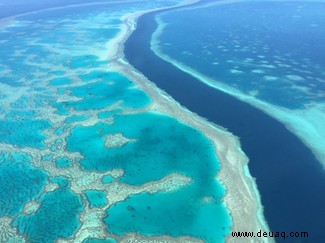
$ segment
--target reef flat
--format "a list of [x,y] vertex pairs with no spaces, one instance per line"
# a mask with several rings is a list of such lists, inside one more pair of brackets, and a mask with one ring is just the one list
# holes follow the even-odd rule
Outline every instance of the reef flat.
[[[232,45],[242,39],[229,37],[223,41],[223,48],[210,43],[219,42],[217,33],[221,31],[221,35],[248,35],[247,31],[240,32],[241,23],[237,23],[233,32],[230,23],[238,21],[230,15],[226,15],[227,11],[239,12],[246,22],[247,11],[242,11],[240,6],[245,5],[254,10],[274,4],[284,11],[280,6],[284,4],[288,9],[296,4],[269,1],[265,3],[226,1],[213,3],[206,1],[210,4],[145,15],[139,18],[137,30],[128,40],[126,46],[126,56],[130,63],[158,86],[165,91],[182,105],[217,124],[221,124],[240,137],[241,143],[250,160],[249,167],[260,191],[266,219],[272,231],[302,231],[308,229],[311,238],[315,241],[323,238],[324,234],[320,226],[324,214],[323,205],[325,201],[322,191],[325,185],[325,179],[322,167],[310,150],[300,139],[289,131],[283,124],[247,103],[256,98],[247,95],[246,101],[238,95],[240,85],[244,89],[248,87],[264,88],[263,92],[267,93],[267,85],[261,80],[257,85],[257,81],[249,77],[249,71],[253,67],[249,62],[260,62],[260,58],[265,59],[271,53],[258,57],[258,52],[266,50],[256,48],[255,44],[246,48],[239,47],[226,49],[225,45]],[[215,80],[210,76],[198,72],[193,67],[199,68],[204,73],[206,65],[208,71],[213,72],[217,75],[225,72],[227,79]],[[233,56],[243,58],[250,56],[259,60],[249,60],[241,65],[238,60],[233,60]],[[300,81],[299,85],[303,85],[299,77],[291,75],[286,75],[292,81]],[[231,20],[210,21],[213,18],[219,18],[224,15]],[[267,82],[275,82],[274,77],[277,73],[267,76]],[[296,99],[301,100],[305,96],[298,95],[291,99],[295,106]],[[315,96],[322,96],[322,85],[320,85]],[[323,32],[312,32],[314,37],[321,37]],[[319,56],[318,52],[309,51],[304,54]],[[278,69],[270,69],[267,65],[265,72],[276,72]],[[234,93],[229,92],[229,82],[236,88],[231,89]],[[207,25],[202,25],[202,16],[206,18]],[[309,17],[315,17],[310,10],[306,12]],[[135,58],[140,52],[142,56],[142,61]],[[295,68],[282,70],[300,72]],[[221,9],[227,9],[218,15],[215,13]],[[311,30],[307,29],[292,29],[304,32]],[[319,68],[316,69],[314,82],[319,72]],[[215,47],[219,55],[212,55]],[[303,8],[299,1],[297,11]],[[261,27],[257,33],[268,30]],[[279,49],[284,47],[278,39]],[[270,93],[276,96],[274,91],[272,86]],[[255,30],[249,30],[252,35],[256,34]],[[214,63],[210,62],[214,58],[219,60]],[[323,12],[316,10],[317,14],[323,15]],[[223,24],[226,28],[215,28]],[[319,41],[318,46],[322,46],[324,42]],[[282,83],[278,79],[278,83],[280,89]],[[239,67],[245,68],[242,74]],[[287,95],[280,98],[288,100]],[[272,12],[274,8],[266,8]],[[261,60],[266,66],[266,60]],[[289,89],[290,94],[296,94]],[[280,65],[286,64],[275,61]],[[306,211],[306,204],[310,210]],[[210,38],[201,38],[203,35]],[[260,70],[256,73],[261,76]],[[322,122],[321,115],[318,121]],[[234,70],[227,68],[233,66]],[[288,90],[283,89],[282,94]],[[266,38],[272,38],[271,34]],[[311,85],[308,81],[305,85]],[[247,38],[248,42],[253,39]],[[302,193],[306,196],[301,198]],[[218,67],[219,63],[223,68]],[[191,52],[187,51],[192,48]]]
[[239,231],[267,229],[255,184],[248,172],[247,159],[241,150],[238,139],[231,134],[185,109],[129,65],[123,58],[123,44],[136,27],[136,18],[147,12],[188,5],[195,2],[167,1],[124,1],[119,5],[109,2],[90,3],[51,7],[7,17],[0,31],[1,40],[0,75],[0,152],[0,192],[0,242],[224,242],[233,230]]
[[[197,128],[205,134],[214,144],[216,148],[217,155],[221,163],[221,167],[217,177],[223,182],[227,189],[227,192],[224,198],[226,204],[231,213],[233,222],[232,231],[254,231],[262,229],[267,231],[268,227],[263,215],[263,210],[259,200],[260,197],[254,181],[249,172],[247,165],[248,159],[243,152],[240,147],[239,139],[222,127],[219,126],[206,120],[182,106],[168,94],[158,87],[135,69],[130,68],[129,64],[124,58],[123,52],[124,46],[120,45],[120,51],[116,53],[111,53],[112,57],[111,59],[116,61],[115,65],[111,65],[112,70],[120,72],[136,81],[139,87],[145,91],[153,100],[148,109],[154,111],[159,111],[170,115],[177,118],[185,123]],[[117,38],[118,43],[123,43],[127,39],[141,15],[137,14],[125,15],[124,21],[127,27]],[[227,241],[233,241],[234,239],[228,237]],[[140,29],[141,35],[145,33]],[[266,239],[272,242],[272,239]]]

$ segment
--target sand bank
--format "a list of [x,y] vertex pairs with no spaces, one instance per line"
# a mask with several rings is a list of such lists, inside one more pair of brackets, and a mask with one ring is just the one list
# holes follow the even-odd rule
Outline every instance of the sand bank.
[[[202,131],[215,145],[218,157],[221,163],[221,169],[216,177],[224,184],[227,190],[224,200],[232,216],[233,224],[233,231],[269,231],[268,227],[263,215],[263,209],[260,202],[260,197],[254,180],[250,175],[247,164],[248,159],[243,152],[240,147],[239,139],[225,129],[210,122],[202,118],[183,107],[179,104],[171,97],[131,66],[124,58],[124,43],[136,27],[137,18],[150,11],[144,11],[125,15],[123,18],[123,22],[120,33],[112,40],[107,45],[108,52],[106,55],[110,61],[110,70],[120,72],[132,80],[152,98],[152,104],[146,109],[149,111],[160,112],[172,116],[185,123]],[[187,1],[181,5],[188,5],[197,1]],[[234,241],[238,242],[238,239],[234,239],[230,237],[227,240],[231,242]],[[245,241],[249,240],[246,237]]]

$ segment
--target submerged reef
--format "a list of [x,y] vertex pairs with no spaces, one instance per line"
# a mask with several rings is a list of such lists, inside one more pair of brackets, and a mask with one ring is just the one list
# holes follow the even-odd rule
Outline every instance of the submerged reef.
[[[104,123],[99,123],[94,126],[77,126],[71,131],[71,135],[67,139],[68,144],[67,149],[72,152],[81,152],[85,158],[80,161],[83,169],[99,171],[106,171],[114,169],[123,169],[125,174],[120,181],[134,185],[140,185],[147,182],[160,179],[172,172],[176,172],[195,179],[197,183],[205,184],[205,188],[209,185],[208,180],[214,180],[219,166],[212,143],[207,140],[199,131],[184,125],[174,119],[161,114],[147,113],[141,113],[143,114],[116,116],[112,125],[108,125]],[[118,132],[129,139],[135,140],[124,144],[121,146],[110,148],[105,147],[105,137],[110,134],[115,134]]]
[[78,214],[83,211],[83,205],[80,197],[74,193],[67,187],[61,187],[53,192],[51,192],[46,194],[39,199],[41,206],[33,215],[21,215],[14,221],[13,225],[18,227],[19,233],[27,236],[28,242],[54,242],[60,238],[69,238],[73,236],[75,231],[80,227],[79,216]]
[[15,216],[21,212],[25,204],[29,201],[35,199],[44,188],[46,183],[47,175],[44,171],[36,168],[30,165],[31,158],[27,155],[23,153],[12,153],[2,152],[0,155],[0,179],[1,183],[0,198],[1,207],[0,208],[0,217],[7,216]]
[[214,144],[197,129],[159,111],[154,112],[149,109],[153,101],[151,97],[124,74],[109,69],[110,61],[103,58],[102,53],[113,51],[104,49],[107,41],[123,29],[120,18],[131,12],[175,5],[180,1],[129,2],[120,5],[108,2],[109,11],[103,10],[102,5],[91,4],[42,11],[18,16],[15,23],[0,29],[0,70],[0,182],[0,242],[126,242],[130,241],[191,242],[222,242],[231,232],[232,222],[229,211],[223,201],[226,191],[224,186],[216,178],[220,165]]

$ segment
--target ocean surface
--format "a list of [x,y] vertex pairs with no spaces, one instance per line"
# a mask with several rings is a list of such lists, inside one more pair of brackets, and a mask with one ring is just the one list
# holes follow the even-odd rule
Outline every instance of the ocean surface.
[[[249,158],[249,167],[260,191],[265,216],[272,232],[291,232],[308,231],[309,239],[276,239],[277,241],[296,242],[320,242],[324,239],[325,195],[325,174],[320,160],[316,158],[307,142],[304,143],[277,119],[270,116],[270,112],[247,101],[258,99],[271,106],[283,108],[288,114],[306,109],[313,104],[322,105],[324,101],[324,57],[324,18],[324,5],[320,2],[244,2],[191,7],[184,10],[158,12],[145,15],[140,18],[136,30],[127,41],[125,49],[127,60],[160,88],[164,90],[182,105],[215,123],[223,126],[240,138],[243,150]],[[321,116],[315,116],[316,124],[322,124],[323,111],[319,110]],[[325,131],[316,126],[316,132],[321,134]],[[242,94],[246,95],[244,100]]]
[[95,3],[87,1],[45,1],[41,3],[9,2],[0,0],[0,7],[0,203],[0,242],[84,242],[116,242],[129,239],[133,233],[143,241],[147,237],[191,237],[210,242],[223,242],[230,233],[233,222],[229,211],[223,201],[226,191],[224,186],[216,178],[220,165],[213,143],[198,130],[164,114],[148,112],[147,108],[152,102],[151,97],[137,87],[133,81],[121,74],[109,70],[110,60],[106,60],[108,41],[112,40],[120,30],[123,15],[141,10],[145,10],[174,5],[180,1],[99,1]]
[[325,131],[323,127],[325,123],[325,74],[324,70],[325,62],[325,1],[319,1],[222,1],[218,2],[208,1],[207,7],[191,8],[186,10],[172,11],[156,17],[160,24],[153,38],[152,47],[155,53],[186,71],[196,75],[203,82],[210,86],[226,92],[231,95],[260,109],[286,124],[288,128],[310,147],[325,168]]

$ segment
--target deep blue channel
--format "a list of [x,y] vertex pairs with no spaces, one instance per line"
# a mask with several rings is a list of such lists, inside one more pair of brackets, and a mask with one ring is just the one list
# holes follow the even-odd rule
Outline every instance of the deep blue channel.
[[325,239],[324,223],[325,215],[325,173],[320,163],[311,152],[299,139],[286,129],[284,125],[255,108],[231,96],[206,85],[195,78],[156,56],[150,48],[151,37],[157,26],[155,15],[162,12],[158,11],[141,16],[138,20],[137,28],[128,39],[125,45],[125,57],[132,65],[160,88],[164,90],[182,105],[215,123],[223,126],[236,135],[240,137],[242,148],[250,159],[249,166],[250,172],[256,180],[262,199],[266,219],[272,232],[298,232],[302,231],[310,233],[308,238],[276,238],[276,242],[320,242]]

